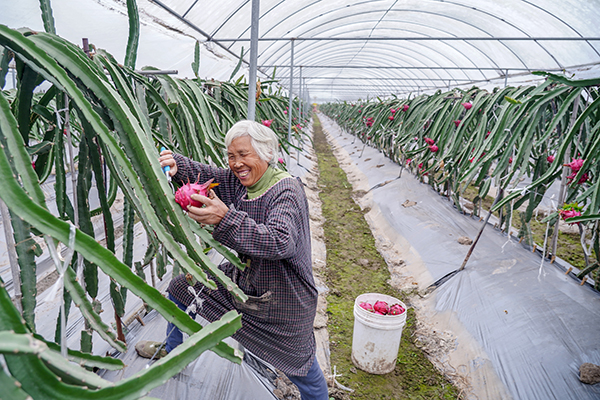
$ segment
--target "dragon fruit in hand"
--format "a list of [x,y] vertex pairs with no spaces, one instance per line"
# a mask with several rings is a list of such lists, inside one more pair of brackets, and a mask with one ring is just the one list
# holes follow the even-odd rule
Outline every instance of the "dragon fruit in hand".
[[212,183],[214,179],[211,179],[203,184],[195,183],[190,183],[186,184],[179,188],[175,194],[175,201],[183,208],[181,209],[187,210],[188,205],[196,207],[202,207],[203,204],[195,200],[191,199],[191,194],[199,194],[204,196],[208,196],[209,191],[214,187],[218,185],[218,183]]

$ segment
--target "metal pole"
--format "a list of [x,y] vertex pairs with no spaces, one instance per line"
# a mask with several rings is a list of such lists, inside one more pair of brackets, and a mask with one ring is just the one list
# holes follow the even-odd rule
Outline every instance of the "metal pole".
[[302,80],[303,82],[302,73],[302,66],[300,66],[299,69],[300,73],[299,74],[299,92],[298,90],[299,105],[298,109],[299,121],[300,123],[302,120],[302,102],[303,104],[302,97],[302,92],[303,94],[302,85]]
[[259,18],[260,16],[259,8],[260,4],[260,0],[252,0],[251,31],[250,61],[249,74],[248,106],[247,113],[247,120],[255,120],[256,94],[257,67],[258,49]]
[[506,69],[505,74],[505,78],[504,87],[508,86],[507,85],[508,73],[508,69]]
[[[290,78],[289,95],[288,118],[288,142],[291,142],[291,132],[293,108],[293,80],[294,58],[294,39],[292,39],[290,43],[291,43],[291,49],[290,72]],[[288,166],[289,164],[289,152],[288,154]]]

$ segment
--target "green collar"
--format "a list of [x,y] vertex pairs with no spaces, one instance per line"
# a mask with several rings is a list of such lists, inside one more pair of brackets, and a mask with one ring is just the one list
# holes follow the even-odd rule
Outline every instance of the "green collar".
[[291,175],[285,171],[273,168],[274,167],[269,166],[261,178],[253,185],[247,188],[248,199],[253,199],[260,196],[266,192],[270,188],[282,179],[287,177],[291,177]]

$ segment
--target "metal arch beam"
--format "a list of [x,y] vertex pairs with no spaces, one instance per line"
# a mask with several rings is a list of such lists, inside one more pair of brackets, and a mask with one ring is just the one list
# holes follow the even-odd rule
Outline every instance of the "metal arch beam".
[[[390,64],[393,64],[396,60],[394,58],[390,58],[389,61]],[[317,55],[322,62],[323,60],[323,56],[322,58],[320,54],[317,54]],[[327,55],[331,56],[331,52]],[[326,56],[325,58],[327,58]],[[314,52],[314,49],[313,50]]]
[[[525,64],[514,51],[507,46],[503,44],[504,47],[510,52],[512,52],[516,59],[518,59],[524,66]],[[496,64],[496,62],[484,52],[480,52],[493,64]],[[437,28],[433,28],[426,25],[419,24],[426,27],[429,29],[440,30]],[[437,49],[431,48],[430,49],[434,52],[439,52]],[[471,46],[477,50],[482,51],[473,45],[469,45]],[[458,49],[454,49],[455,51],[460,53],[463,54]],[[355,24],[353,23],[349,24],[343,26],[350,26]],[[272,57],[270,56],[265,61],[269,60]],[[276,61],[282,58],[280,55]],[[476,29],[480,30],[482,30],[477,27],[475,27]],[[261,53],[264,54],[266,50],[265,50]],[[473,63],[474,65],[477,63]],[[276,53],[278,52],[273,52]]]
[[[149,0],[165,10],[172,15],[209,40],[211,36],[193,23],[166,5],[159,0]],[[215,42],[216,44],[236,59],[238,60],[239,56],[226,47],[222,43]],[[242,59],[243,63],[249,64],[249,62]],[[267,76],[269,75],[263,71],[259,71]]]
[[[587,41],[600,41],[600,37],[521,37],[460,37],[452,36],[428,37],[424,36],[420,37],[305,37],[301,36],[295,37],[294,36],[277,38],[273,37],[262,37],[257,40],[264,42],[273,42],[294,40],[299,41]],[[228,38],[212,38],[211,41],[220,42],[247,42],[252,39],[247,38],[240,38],[236,39]],[[432,27],[427,27],[433,29]]]
[[[400,71],[396,71],[396,73],[404,76],[414,78],[414,81],[418,79],[424,81],[428,80],[431,76],[423,72],[419,75],[416,71],[406,70],[402,70]],[[331,62],[335,62],[339,58],[336,53],[330,54],[329,53],[329,57],[321,57],[319,61],[326,63],[327,61]],[[367,63],[371,60],[367,55],[362,55],[355,58],[356,61],[362,64],[363,62]],[[385,61],[385,64],[390,65],[394,65],[394,59],[390,57],[382,58],[382,61]],[[434,76],[441,78],[440,74],[436,71],[433,71]],[[426,65],[426,63],[419,61],[419,65]],[[342,64],[347,65],[344,61]],[[405,62],[410,63],[410,60]],[[435,61],[429,61],[433,63]]]
[[[382,76],[389,75],[391,74],[387,73],[386,75],[385,70],[380,70]],[[322,62],[326,60],[328,58],[326,57],[321,57],[320,60]],[[361,56],[361,60],[365,59],[365,61],[369,61],[365,56]],[[416,76],[413,74],[415,73],[410,71],[406,74]],[[388,61],[390,62],[388,63],[393,64],[394,60],[392,59]],[[421,76],[421,79],[426,79],[426,76]],[[335,62],[335,58],[334,60],[329,61],[331,62]],[[331,55],[330,53],[330,57],[333,56],[335,57],[335,55]],[[339,59],[339,57],[336,57],[336,59]],[[377,70],[372,70],[375,71]]]
[[[487,34],[490,34],[483,29],[467,21],[452,17],[443,14],[421,10],[397,9],[393,11],[400,12],[404,11],[409,12],[429,14],[449,19],[463,23]],[[359,15],[362,16],[366,14],[362,11],[361,13],[347,14],[341,17],[330,20],[315,26],[309,30],[313,30],[336,21],[343,19],[351,18]],[[518,59],[525,67],[526,64],[511,48],[502,43],[502,45]],[[500,18],[488,13],[487,15],[491,16],[493,18],[511,25],[509,22],[504,21]],[[380,13],[386,10],[372,10],[367,13]],[[287,19],[284,19],[270,29],[274,29],[278,25],[282,24]],[[309,22],[305,22],[296,26],[297,30],[301,26]],[[338,10],[332,10],[321,15],[325,15]],[[515,29],[522,32],[521,28],[515,27]],[[349,25],[353,25],[357,23],[346,24]],[[527,36],[525,32],[523,33]]]
[[[489,56],[479,48],[469,43],[467,43],[467,44],[484,57],[488,59],[490,63],[497,66],[496,61],[492,58]],[[445,33],[450,34],[450,32],[446,32],[441,30],[437,28],[433,29],[426,25],[414,23],[415,22],[409,22],[410,24],[420,26],[425,26],[426,28],[441,31]],[[406,32],[419,33],[417,32],[403,29],[400,31]],[[473,66],[477,64],[473,62]],[[370,37],[369,40],[373,40]],[[341,38],[339,39],[344,40],[345,38],[343,39]],[[464,55],[465,54],[461,52],[461,54],[463,54]],[[484,75],[486,74],[481,73]]]
[[[456,6],[465,8],[477,11],[486,15],[492,16],[492,17],[508,24],[508,25],[513,27],[525,35],[531,36],[518,26],[517,26],[489,12],[481,10],[476,8],[470,7],[464,4],[459,3],[449,0],[443,0],[448,3]],[[546,52],[555,62],[559,67],[562,67],[558,61],[554,56],[554,55],[538,42],[535,43]]]
[[[217,34],[220,29],[238,12],[242,10],[251,0],[246,0],[240,4],[238,8],[234,11],[226,18],[222,21],[221,25],[220,25],[211,33],[209,38],[207,39],[212,41],[212,37]],[[261,17],[262,16],[259,16],[259,21]],[[250,27],[246,30],[250,29]]]
[[[559,21],[570,29],[582,38],[584,37],[578,32],[578,31],[565,21],[560,18],[556,15],[552,13],[551,14],[548,10],[544,9],[528,0],[521,0],[522,2],[527,4],[541,11],[541,12],[549,14],[550,16]],[[586,40],[591,49],[599,56],[600,56],[600,52]]]
[[[435,64],[439,65],[439,62],[433,60],[432,58],[428,57],[424,60],[417,58],[413,55],[402,53],[405,57],[413,59],[424,65],[431,64]],[[306,62],[310,63],[314,57],[320,56],[321,53],[315,53],[315,46],[305,49],[310,52],[311,57],[306,57]],[[437,54],[444,58],[448,63],[456,65],[456,63],[449,56],[438,51]],[[469,60],[472,66],[476,66],[478,64],[469,58],[470,57],[465,56],[466,59]],[[408,51],[414,52],[414,49],[404,48]],[[399,51],[395,51],[395,54],[399,54]],[[496,63],[492,60],[489,60],[494,64]],[[486,75],[482,73],[482,77]],[[328,52],[328,49],[323,50]],[[427,47],[428,51],[431,49]],[[340,46],[335,49],[341,48]],[[396,49],[396,47],[393,48]]]
[[[404,66],[371,66],[367,65],[359,66],[361,65],[354,66],[332,65],[301,65],[305,68],[329,68],[338,69],[342,68],[357,69],[405,69],[428,70],[448,70],[446,69],[455,70],[487,70],[496,71],[501,70],[522,71],[535,71],[539,70],[552,71],[560,71],[564,69],[574,68],[578,66],[573,66],[562,68],[536,68],[502,67],[498,68],[492,67],[432,67]],[[290,66],[285,64],[283,65],[261,65],[261,68],[271,68],[276,67],[281,68]]]
[[[404,61],[409,64],[412,64],[407,59],[414,59],[415,63],[414,64],[418,63],[420,65],[429,65],[433,64],[439,66],[440,64],[434,60],[430,58],[424,60],[415,58],[413,54],[404,54]],[[315,53],[314,48],[311,49],[311,58],[324,58],[320,53]],[[331,57],[332,56],[342,51],[341,47],[337,47],[338,51],[332,53],[330,50],[327,55]],[[395,58],[387,57],[386,55],[386,59],[388,60],[387,64],[391,65],[395,62]],[[450,64],[453,60],[448,59],[444,56]],[[482,73],[482,77],[487,77],[483,72]],[[423,77],[422,80],[427,80],[427,77]],[[438,74],[434,73],[440,78],[442,77]],[[469,76],[465,74],[465,78]],[[345,62],[344,65],[348,65]]]
[[[320,76],[305,76],[304,79],[307,80],[323,80],[327,79],[338,80],[401,80],[422,79],[420,78],[412,78],[390,77],[342,77]],[[288,80],[290,76],[277,76],[273,78],[278,81],[283,80]],[[441,81],[446,82],[449,80],[447,79],[430,78],[426,80],[435,81]],[[471,82],[471,79],[455,79],[456,82]]]

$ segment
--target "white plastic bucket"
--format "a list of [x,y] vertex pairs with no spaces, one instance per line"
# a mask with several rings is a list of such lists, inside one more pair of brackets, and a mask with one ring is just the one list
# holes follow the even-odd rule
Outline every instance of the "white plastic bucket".
[[354,365],[364,371],[374,374],[385,374],[393,371],[395,367],[403,328],[406,322],[407,311],[399,315],[380,315],[366,310],[358,305],[363,302],[373,304],[377,301],[386,301],[388,305],[399,304],[406,310],[406,305],[396,298],[387,295],[375,293],[366,293],[357,297],[354,306],[354,326],[351,357]]

